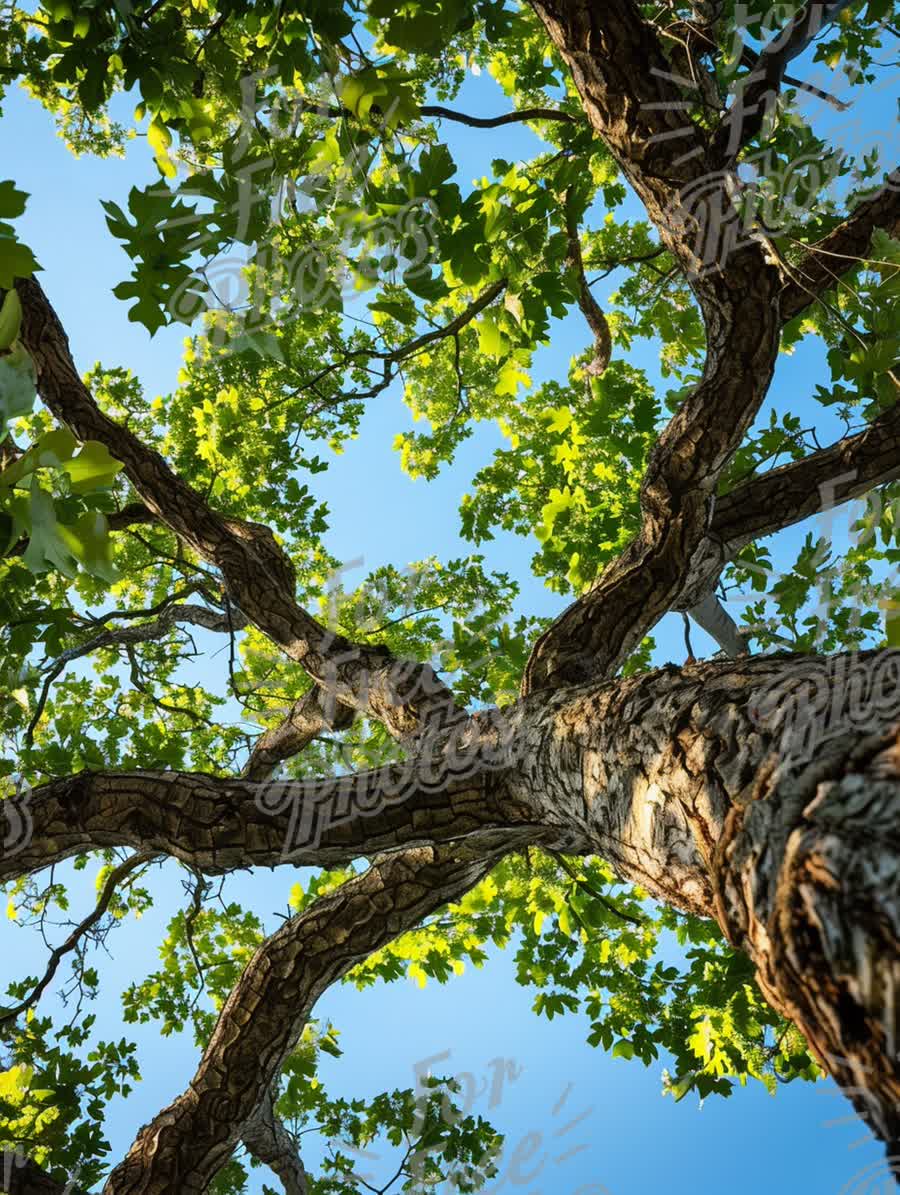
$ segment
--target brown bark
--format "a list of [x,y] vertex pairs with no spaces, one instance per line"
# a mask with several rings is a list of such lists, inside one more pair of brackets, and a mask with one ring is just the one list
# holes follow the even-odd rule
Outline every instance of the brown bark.
[[149,511],[177,535],[184,545],[218,568],[233,603],[291,659],[300,664],[335,700],[376,716],[399,739],[415,740],[425,724],[443,729],[459,717],[451,695],[430,667],[408,663],[400,666],[384,648],[359,646],[321,624],[296,603],[294,568],[268,527],[221,516],[162,459],[126,428],[118,425],[100,411],[74,365],[63,327],[37,281],[20,279],[16,284],[23,306],[21,337],[36,366],[39,394],[51,412],[79,438],[100,440],[124,467],[124,471]]
[[[868,249],[875,228],[897,229],[897,193],[888,190],[864,204],[789,271],[756,239],[710,265],[702,213],[686,209],[691,188],[710,187],[721,214],[730,208],[728,122],[709,133],[684,117],[683,94],[654,30],[631,0],[535,0],[534,8],[571,73],[587,118],[620,164],[695,292],[705,323],[708,351],[701,380],[660,436],[641,488],[641,533],[537,642],[526,672],[523,698],[510,709],[468,718],[430,669],[336,635],[297,605],[292,566],[268,528],[219,515],[155,453],[100,412],[74,367],[60,323],[37,283],[21,282],[24,342],[36,361],[40,394],[53,414],[82,438],[99,439],[121,462],[142,503],[136,516],[158,519],[191,551],[219,568],[232,604],[310,675],[316,685],[256,747],[243,780],[177,773],[85,774],[44,784],[29,799],[35,835],[16,855],[0,856],[0,880],[12,879],[95,847],[120,846],[171,855],[206,873],[281,862],[328,865],[379,855],[367,871],[287,923],[261,946],[235,986],[188,1090],[144,1128],[106,1185],[106,1195],[202,1192],[241,1139],[299,1192],[305,1176],[270,1108],[273,1081],[321,992],[356,963],[470,887],[504,854],[531,844],[567,854],[597,854],[662,902],[717,920],[734,944],[749,954],[772,1004],[793,1019],[889,1149],[898,1146],[896,1020],[900,919],[897,810],[900,793],[900,669],[892,653],[822,661],[780,656],[663,669],[645,676],[614,680],[622,661],[666,611],[704,601],[729,551],[821,509],[821,485],[843,471],[833,499],[840,502],[898,474],[897,410],[842,443],[716,497],[724,471],[766,396],[783,325]],[[410,754],[407,764],[333,781],[257,783],[326,726],[343,727],[358,714],[379,718]],[[803,11],[781,57],[762,55],[764,83],[777,88],[789,58],[810,31],[811,12]],[[588,295],[582,295],[603,359],[610,348]],[[458,318],[466,321],[500,294],[500,281]],[[441,328],[406,347],[408,352],[449,332]]]
[[247,1126],[252,1134],[258,1122],[257,1109],[267,1096],[282,1060],[294,1045],[316,1000],[323,991],[369,954],[475,884],[499,856],[496,851],[425,847],[377,860],[371,869],[283,926],[258,949],[227,1000],[201,1063],[187,1090],[140,1132],[124,1161],[113,1171],[103,1189],[105,1195],[186,1195],[203,1191],[230,1155]]

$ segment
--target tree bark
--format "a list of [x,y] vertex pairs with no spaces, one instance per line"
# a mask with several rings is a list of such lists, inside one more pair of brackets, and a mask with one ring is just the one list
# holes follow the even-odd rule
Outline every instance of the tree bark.
[[[533,0],[548,36],[570,70],[587,120],[615,157],[694,292],[704,321],[708,349],[701,379],[660,434],[640,490],[641,525],[634,541],[537,641],[526,669],[521,700],[506,709],[468,717],[432,669],[337,635],[297,604],[293,566],[269,528],[219,514],[153,450],[101,411],[74,367],[63,328],[37,282],[17,282],[24,309],[22,332],[46,407],[81,439],[99,439],[119,461],[139,498],[118,520],[157,520],[218,571],[230,602],[309,676],[314,684],[279,727],[261,737],[241,779],[181,773],[88,774],[57,779],[0,810],[34,834],[12,834],[0,856],[0,881],[12,880],[89,849],[117,846],[170,855],[206,873],[274,864],[333,865],[375,857],[369,870],[318,901],[261,945],[231,993],[190,1086],[142,1130],[105,1185],[106,1195],[201,1193],[241,1139],[300,1193],[306,1177],[271,1109],[272,1083],[321,993],[356,963],[471,887],[504,855],[532,844],[561,853],[603,856],[624,881],[636,882],[659,901],[717,922],[730,941],[754,960],[762,992],[803,1030],[818,1057],[894,1155],[900,1154],[897,998],[900,921],[900,665],[896,652],[818,659],[786,655],[735,659],[614,679],[630,653],[667,610],[708,606],[721,566],[744,544],[898,476],[898,407],[882,415],[865,432],[718,496],[722,475],[766,398],[784,325],[868,251],[875,228],[898,231],[897,187],[864,202],[787,273],[760,233],[726,254],[735,147],[727,119],[711,130],[685,116],[684,93],[652,25],[632,0]],[[326,726],[344,728],[357,716],[378,718],[407,753],[406,763],[336,780],[270,782],[267,776]],[[814,9],[841,10],[840,4],[807,6],[787,29],[785,54],[765,51],[764,83],[777,89],[787,63],[813,33]],[[500,295],[501,279],[452,323],[382,357],[386,387],[391,369],[412,348],[453,333]],[[611,348],[604,317],[583,292],[603,367]],[[167,630],[165,617],[134,631],[104,633],[103,643]],[[53,1182],[29,1162],[37,1192]],[[577,227],[568,225],[573,264],[578,268]],[[754,133],[753,120],[741,124],[739,140]]]

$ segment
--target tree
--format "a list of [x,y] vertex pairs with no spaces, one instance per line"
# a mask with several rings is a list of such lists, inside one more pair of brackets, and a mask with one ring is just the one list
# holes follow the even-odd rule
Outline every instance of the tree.
[[[445,1087],[346,1106],[309,1082],[334,1037],[311,1018],[319,995],[339,979],[441,978],[513,939],[546,1016],[586,1007],[594,1043],[648,1063],[667,1049],[678,1063],[670,1093],[728,1094],[735,1081],[835,1077],[896,1162],[900,1151],[897,655],[883,649],[880,610],[898,545],[897,296],[900,289],[900,176],[874,152],[849,153],[824,140],[803,101],[841,110],[847,101],[814,84],[815,63],[842,70],[848,95],[873,85],[894,32],[886,2],[768,5],[475,0],[358,4],[48,0],[32,12],[8,8],[0,69],[51,110],[74,151],[107,154],[146,134],[158,176],[105,213],[133,268],[115,293],[150,332],[179,319],[192,328],[178,390],[152,403],[126,368],[99,365],[81,377],[30,248],[0,224],[0,492],[6,837],[0,863],[12,917],[35,924],[68,902],[53,865],[99,868],[97,907],[52,951],[45,976],[13,982],[0,1020],[6,1060],[0,1083],[0,1145],[26,1148],[4,1179],[13,1193],[95,1186],[109,1195],[242,1189],[247,1158],[268,1164],[289,1193],[353,1189],[346,1154],[319,1176],[305,1174],[291,1127],[323,1121],[357,1145],[382,1129],[410,1142],[404,1175],[478,1185],[497,1147],[490,1125],[444,1114]],[[356,588],[336,583],[313,476],[395,382],[426,429],[397,436],[404,469],[432,479],[481,420],[496,420],[507,439],[461,504],[462,531],[477,547],[499,526],[537,539],[533,570],[570,602],[555,621],[514,614],[516,584],[480,557],[379,569]],[[163,969],[124,993],[130,1017],[193,1028],[202,1055],[189,1089],[143,1129],[107,1175],[102,1107],[137,1074],[129,1043],[97,1042],[83,1004],[61,1029],[38,1005],[61,966],[84,997],[101,982],[89,950],[130,912],[140,912],[177,865],[188,900],[170,926]],[[795,414],[765,407],[779,352],[818,337],[832,373],[807,397],[814,425],[835,409],[845,433],[825,448]],[[317,869],[292,895],[292,915],[268,938],[254,912],[211,898],[229,872],[282,864]],[[538,134],[532,161],[485,163],[485,179],[464,193],[442,131],[456,122],[476,129],[518,123]],[[766,538],[852,498],[866,502],[853,541],[836,561],[811,532],[789,573],[773,574]],[[715,659],[650,669],[651,631],[672,610],[692,616],[722,647]],[[553,380],[533,388],[527,370],[556,318],[578,307],[590,346]],[[449,107],[473,66],[488,69],[511,100],[508,112],[484,117]],[[209,635],[229,648],[218,691],[197,682],[192,662]],[[666,392],[625,356],[637,338],[660,339]],[[758,595],[737,627],[720,597],[749,583]],[[681,969],[655,957],[665,930],[687,947]],[[604,311],[592,288],[596,271],[619,280],[613,305]],[[0,183],[0,216],[14,221],[28,197]],[[123,95],[141,93],[133,123],[122,123]],[[250,742],[233,711],[262,728]],[[647,219],[622,217],[632,195]]]

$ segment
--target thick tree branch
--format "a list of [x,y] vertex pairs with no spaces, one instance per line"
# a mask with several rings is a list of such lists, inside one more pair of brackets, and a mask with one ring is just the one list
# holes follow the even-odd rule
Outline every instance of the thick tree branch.
[[778,34],[762,49],[749,75],[742,79],[731,108],[716,133],[713,142],[714,155],[729,165],[735,161],[741,149],[760,131],[768,110],[780,91],[788,64],[801,54],[824,27],[834,21],[854,0],[837,0],[833,3],[806,3]]
[[233,1151],[249,1125],[252,1139],[260,1105],[270,1097],[271,1087],[286,1056],[295,1045],[317,999],[332,984],[375,951],[447,903],[460,897],[486,874],[500,853],[478,849],[470,853],[458,846],[403,851],[379,859],[365,872],[287,923],[259,947],[228,998],[197,1071],[186,1091],[140,1132],[124,1161],[110,1174],[103,1195],[185,1195],[202,1192]]
[[850,216],[824,237],[808,246],[802,260],[791,267],[791,276],[780,296],[782,317],[787,320],[801,314],[817,300],[822,292],[831,289],[843,274],[870,256],[872,233],[879,228],[895,239],[900,239],[900,168],[893,171],[884,187],[868,199],[858,204]]
[[268,527],[217,514],[167,463],[126,428],[116,424],[100,411],[73,364],[64,330],[37,281],[23,279],[16,284],[23,306],[22,340],[35,362],[40,395],[52,413],[82,440],[99,439],[119,462],[150,512],[173,531],[186,546],[219,569],[234,605],[338,700],[375,716],[399,739],[414,739],[426,724],[443,727],[463,717],[452,696],[430,667],[395,660],[385,648],[357,645],[321,624],[296,603],[294,569]]
[[694,613],[694,608],[712,594],[724,566],[749,543],[775,533],[816,514],[865,495],[878,486],[900,477],[900,402],[883,413],[864,430],[808,457],[780,466],[746,482],[716,499],[709,533],[696,555],[682,594],[674,608]]
[[[853,653],[822,660],[787,655],[665,669],[627,679],[537,695],[507,713],[526,761],[471,797],[455,824],[447,820],[446,805],[463,793],[449,785],[442,798],[416,793],[401,806],[406,827],[392,841],[408,835],[410,817],[421,844],[377,860],[373,868],[291,921],[260,947],[224,1007],[215,1032],[189,1090],[142,1131],[127,1158],[108,1180],[107,1195],[162,1195],[171,1191],[200,1192],[240,1140],[320,993],[357,962],[469,888],[504,854],[530,843],[567,855],[600,854],[624,881],[637,882],[655,898],[702,916],[713,916],[752,953],[775,1000],[797,1000],[781,955],[767,951],[765,931],[780,943],[803,911],[793,899],[836,900],[821,866],[805,878],[793,865],[810,841],[830,851],[847,800],[862,819],[859,793],[876,793],[882,818],[865,844],[866,858],[899,873],[895,820],[898,773],[895,739],[880,754],[864,749],[863,734],[886,732],[900,713],[900,653]],[[229,861],[235,865],[267,861],[254,851],[264,836],[244,783],[169,775],[173,791],[188,794],[208,783],[204,810],[176,800],[167,833],[181,852],[201,834],[209,844],[230,819]],[[67,801],[59,783],[34,793],[33,812],[37,832],[64,835],[85,811],[73,791]],[[840,982],[873,1023],[885,1004],[877,987],[861,994],[840,953]],[[897,913],[877,868],[867,862],[872,909]],[[139,811],[131,826],[153,815],[152,794],[139,785],[129,803]],[[841,883],[860,840],[855,821],[841,849]],[[819,795],[821,744],[828,744],[829,788],[824,805]],[[390,812],[349,824],[351,839],[365,820],[381,836]],[[866,924],[885,958],[881,913]],[[832,1049],[834,1037],[820,1028],[841,1022],[829,1012],[820,1022],[819,1041]],[[766,801],[768,779],[787,786],[785,798]],[[97,825],[109,826],[111,810],[98,802],[92,812]],[[324,859],[357,857],[346,845],[321,852]],[[425,845],[441,818],[450,841]],[[245,789],[238,814],[229,811],[228,792]],[[746,857],[762,849],[769,861],[761,873]],[[114,793],[117,778],[101,777],[98,786]],[[816,1038],[814,1018],[801,1008],[806,1029]],[[890,1125],[870,1111],[869,1119],[883,1134]],[[48,822],[44,801],[57,801],[55,820]],[[503,825],[487,807],[494,800],[502,806]],[[815,996],[833,1010],[826,986]],[[508,818],[509,809],[523,811],[519,822]],[[374,847],[371,834],[361,853]]]
[[608,566],[593,589],[565,611],[537,641],[525,671],[522,691],[583,682],[594,676],[611,676],[656,622],[681,599],[697,554],[703,552],[719,476],[741,441],[767,393],[776,357],[781,325],[777,297],[783,280],[755,241],[710,265],[697,245],[697,222],[716,214],[705,208],[680,220],[671,219],[686,186],[714,177],[720,190],[721,212],[730,207],[725,178],[714,170],[703,135],[684,114],[687,108],[653,31],[642,19],[636,5],[627,0],[594,6],[579,0],[535,0],[534,7],[570,68],[588,116],[629,177],[662,239],[689,276],[704,318],[708,348],[702,378],[660,436],[642,482],[640,533],[622,555]]
[[780,281],[777,272],[754,250],[737,256],[700,294],[707,330],[707,355],[702,379],[661,434],[650,460],[641,487],[642,530],[630,546],[604,570],[593,589],[564,611],[536,642],[523,680],[523,692],[612,675],[667,610],[696,604],[708,593],[686,593],[698,558],[706,555],[717,481],[765,398],[774,368],[781,326],[776,297]]
[[725,546],[726,558],[730,558],[749,542],[771,534],[824,510],[862,496],[877,486],[900,477],[900,405],[899,401],[862,431],[808,457],[783,465],[745,483],[718,499],[710,530],[713,537]]
[[355,711],[348,706],[335,703],[320,687],[316,686],[294,703],[284,719],[278,726],[266,731],[256,741],[243,774],[249,780],[262,781],[268,778],[280,763],[296,755],[325,730],[346,730],[354,723]]
[[681,187],[712,171],[703,134],[687,114],[694,101],[686,100],[661,46],[656,29],[643,19],[634,0],[609,0],[601,5],[581,0],[532,0],[532,5],[570,70],[588,119],[614,154],[670,248],[682,255],[683,239],[671,233],[667,215]]
[[258,783],[197,773],[139,771],[128,773],[85,772],[40,786],[29,795],[27,808],[34,828],[30,839],[14,854],[0,854],[0,883],[35,872],[80,853],[105,847],[124,847],[176,857],[196,870],[212,875],[247,866],[273,866],[283,862],[315,866],[341,865],[380,850],[460,838],[490,830],[519,833],[530,824],[527,810],[501,800],[497,781],[511,750],[489,728],[480,739],[458,742],[445,754],[331,779]]
[[285,1195],[308,1195],[307,1174],[300,1158],[297,1143],[275,1112],[271,1088],[265,1095],[252,1118],[242,1129],[242,1141],[252,1156],[269,1167],[282,1183]]

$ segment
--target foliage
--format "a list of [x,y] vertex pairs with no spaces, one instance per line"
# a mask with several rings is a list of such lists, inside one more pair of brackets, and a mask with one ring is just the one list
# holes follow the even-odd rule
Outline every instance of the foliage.
[[[502,531],[528,540],[534,573],[559,597],[581,594],[635,533],[639,483],[663,421],[697,379],[705,343],[696,300],[646,222],[634,219],[624,175],[586,122],[568,75],[531,11],[494,0],[249,3],[49,0],[7,12],[0,78],[23,86],[52,116],[73,152],[110,155],[145,137],[144,181],[122,205],[103,203],[127,275],[114,292],[148,333],[178,322],[188,331],[177,389],[150,401],[137,378],[113,359],[86,375],[99,406],[160,452],[222,513],[271,525],[295,565],[299,600],[348,636],[436,666],[470,708],[513,699],[533,640],[548,621],[522,611],[516,579],[490,568],[483,546]],[[232,636],[220,684],[196,680],[191,659],[210,642],[176,625],[152,641],[88,649],[101,627],[121,627],[179,594],[227,610],[219,576],[154,522],[110,537],[107,520],[137,498],[101,445],[78,442],[35,403],[33,364],[19,344],[16,312],[5,303],[0,315],[0,697],[6,749],[0,775],[21,771],[32,781],[89,768],[194,768],[227,775],[240,768],[258,731],[275,726],[310,682],[252,627]],[[639,889],[622,890],[603,861],[511,856],[460,902],[372,956],[347,978],[358,987],[409,978],[443,983],[507,948],[540,1016],[587,1014],[590,1044],[648,1065],[664,1060],[666,1092],[729,1095],[736,1084],[815,1077],[811,1056],[760,997],[747,964],[710,925],[651,905]],[[314,480],[359,433],[365,410],[394,384],[407,407],[394,439],[400,466],[423,485],[450,465],[468,437],[496,430],[499,447],[469,482],[458,512],[469,555],[377,566],[349,585],[328,545],[329,513]],[[80,998],[69,1025],[34,1014],[1,1032],[0,1149],[27,1139],[37,1160],[95,1183],[106,1167],[105,1106],[139,1077],[131,1043],[98,1040],[90,1007],[100,980],[87,951],[70,964]],[[766,545],[749,545],[726,574],[726,589],[752,595],[742,614],[758,649],[835,650],[883,638],[874,585],[900,557],[896,482],[871,498],[852,546],[841,554],[812,534],[780,573]],[[283,1071],[277,1110],[294,1133],[316,1125],[336,1146],[311,1193],[352,1190],[353,1154],[381,1134],[407,1151],[414,1178],[474,1191],[489,1175],[500,1141],[485,1121],[440,1112],[453,1084],[362,1099],[329,1096],[315,1079],[318,1054],[337,1051],[334,1027],[310,1025]],[[207,1041],[218,1010],[264,932],[262,917],[179,868],[188,896],[171,918],[154,967],[123,992],[124,1019]],[[878,234],[869,259],[785,331],[783,351],[821,343],[830,377],[814,400],[852,432],[895,401],[900,245]],[[784,231],[773,243],[786,260],[834,226],[845,203],[878,185],[885,163],[826,144],[794,104],[781,104],[745,155]],[[515,109],[550,108],[570,119],[530,118],[531,159],[490,161],[467,189],[440,121],[422,108],[452,102],[474,70],[490,75]],[[617,352],[602,378],[591,375],[589,349],[543,373],[554,332],[579,297],[565,234],[565,197],[575,204],[587,275],[614,276],[607,314]],[[813,52],[853,88],[876,79],[888,4],[853,5]],[[796,411],[766,409],[730,465],[725,486],[813,450],[816,436]],[[288,776],[322,775],[394,759],[397,747],[380,726],[364,721],[289,760]],[[40,269],[14,230],[27,196],[0,181],[0,288]],[[10,889],[11,917],[24,928],[66,898],[64,881]],[[762,41],[768,2],[723,5],[722,45]],[[322,871],[289,893],[295,913],[349,875]],[[150,906],[151,892],[133,888],[109,914],[108,930]],[[246,1162],[237,1157],[216,1180],[218,1195],[245,1190]],[[724,96],[738,67],[727,53],[715,69]],[[825,162],[841,193],[816,203]],[[9,985],[11,1002],[33,987],[34,977]],[[79,869],[111,866],[110,856],[79,859]],[[648,667],[647,642],[625,668]],[[694,119],[710,120],[698,97]]]

